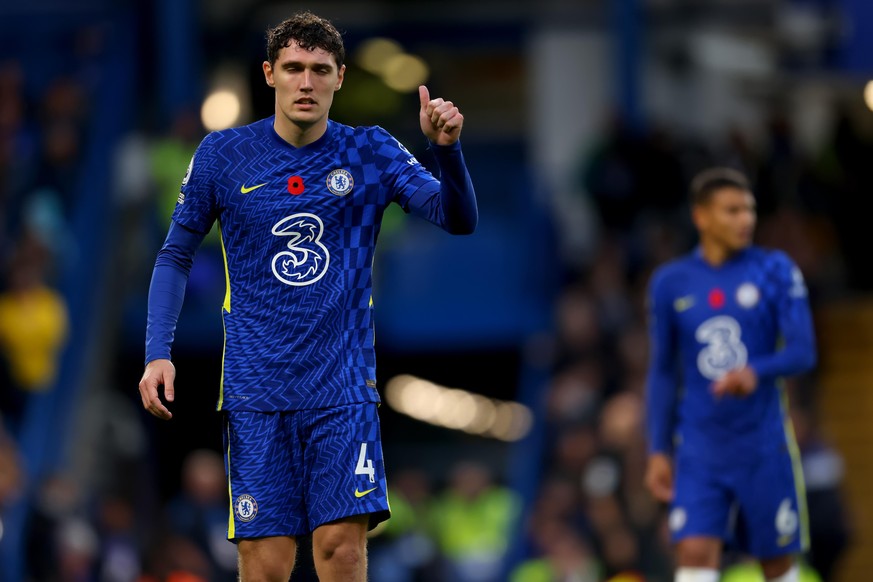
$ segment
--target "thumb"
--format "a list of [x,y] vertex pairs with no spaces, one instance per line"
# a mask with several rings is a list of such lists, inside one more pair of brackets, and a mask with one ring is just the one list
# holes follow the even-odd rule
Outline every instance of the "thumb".
[[165,399],[169,402],[174,401],[175,392],[174,385],[174,379],[169,375],[164,378],[164,393]]
[[429,91],[425,85],[419,85],[419,94],[421,107],[424,109],[427,105],[430,100]]

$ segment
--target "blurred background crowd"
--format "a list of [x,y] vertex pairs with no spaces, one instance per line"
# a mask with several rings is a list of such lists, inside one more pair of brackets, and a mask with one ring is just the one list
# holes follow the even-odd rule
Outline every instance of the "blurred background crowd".
[[[821,360],[818,370],[788,383],[794,428],[801,448],[812,534],[803,580],[841,582],[864,580],[873,567],[873,505],[869,500],[873,402],[866,389],[873,377],[873,276],[866,230],[873,202],[873,5],[863,0],[581,0],[276,2],[264,0],[84,0],[73,3],[34,0],[0,6],[0,581],[163,582],[235,580],[235,547],[225,540],[228,505],[216,402],[221,360],[222,257],[214,231],[197,255],[176,337],[177,398],[171,423],[144,414],[136,388],[143,366],[146,295],[152,268],[190,156],[206,132],[272,114],[272,96],[262,79],[264,29],[304,7],[332,19],[345,34],[349,67],[331,117],[346,124],[382,124],[427,165],[432,164],[417,123],[417,84],[458,104],[465,116],[464,151],[480,202],[480,229],[469,237],[449,237],[398,210],[386,215],[375,267],[378,380],[384,397],[383,434],[393,516],[369,541],[373,582],[669,582],[672,578],[664,510],[642,488],[645,457],[643,390],[649,350],[644,311],[646,282],[654,267],[694,246],[685,196],[691,175],[712,164],[743,169],[754,183],[759,212],[758,243],[783,249],[801,266],[810,288]],[[725,581],[763,580],[741,555],[727,555]],[[296,580],[314,579],[304,540]]]

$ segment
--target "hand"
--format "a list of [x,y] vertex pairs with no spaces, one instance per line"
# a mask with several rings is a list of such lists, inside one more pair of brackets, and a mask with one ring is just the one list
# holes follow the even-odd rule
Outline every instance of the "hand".
[[672,501],[674,493],[673,488],[673,477],[672,462],[669,456],[660,453],[650,455],[646,472],[644,479],[644,483],[654,498],[659,501],[665,503]]
[[162,402],[158,393],[158,386],[163,385],[165,398],[168,403],[174,401],[174,391],[175,367],[169,359],[156,359],[147,364],[142,378],[139,383],[139,390],[144,408],[155,417],[165,420],[172,418],[172,414]]
[[758,380],[757,375],[753,368],[747,366],[739,369],[729,371],[712,384],[711,390],[715,397],[719,399],[726,395],[731,395],[744,398],[756,390]]
[[420,105],[420,125],[423,133],[430,141],[438,145],[451,145],[458,141],[463,124],[464,118],[457,107],[451,102],[438,98],[431,100],[427,87],[423,85],[419,87]]

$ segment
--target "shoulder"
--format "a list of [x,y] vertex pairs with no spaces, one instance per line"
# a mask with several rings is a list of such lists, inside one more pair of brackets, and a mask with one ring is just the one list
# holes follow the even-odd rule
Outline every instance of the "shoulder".
[[363,139],[370,143],[376,149],[388,145],[396,147],[399,146],[399,141],[385,129],[378,125],[370,125],[368,126],[359,126],[351,128],[359,139]]
[[221,145],[243,139],[250,139],[264,135],[268,123],[268,119],[261,119],[250,124],[213,131],[207,134],[203,141],[205,143],[210,143],[216,145]]
[[749,251],[749,261],[756,263],[761,266],[765,273],[780,274],[792,274],[795,270],[799,273],[799,269],[793,259],[784,251],[779,249],[754,246]]
[[367,125],[351,126],[330,120],[333,139],[342,142],[353,142],[359,147],[368,145],[375,150],[390,142],[398,143],[385,129],[377,125]]
[[804,276],[800,268],[786,252],[779,249],[774,249],[755,247],[751,250],[755,252],[753,260],[757,261],[760,269],[764,273],[770,284],[774,289],[788,289],[790,297],[799,298],[807,297],[808,293]]
[[661,264],[653,270],[649,282],[649,286],[652,292],[655,293],[668,289],[674,285],[685,281],[691,276],[690,274],[694,267],[694,260],[692,254],[687,254]]

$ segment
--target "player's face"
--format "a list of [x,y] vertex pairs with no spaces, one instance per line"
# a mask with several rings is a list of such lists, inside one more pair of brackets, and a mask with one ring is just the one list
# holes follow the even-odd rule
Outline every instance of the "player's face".
[[342,84],[345,67],[337,68],[336,60],[331,54],[321,49],[307,50],[301,47],[293,40],[290,45],[280,50],[275,63],[263,62],[263,68],[267,84],[276,89],[276,109],[277,119],[281,117],[303,129],[322,124],[326,124],[335,91],[339,90]]
[[752,244],[756,222],[756,206],[754,196],[748,191],[731,187],[727,187],[715,191],[708,202],[695,208],[694,219],[701,236],[731,252],[742,250]]

